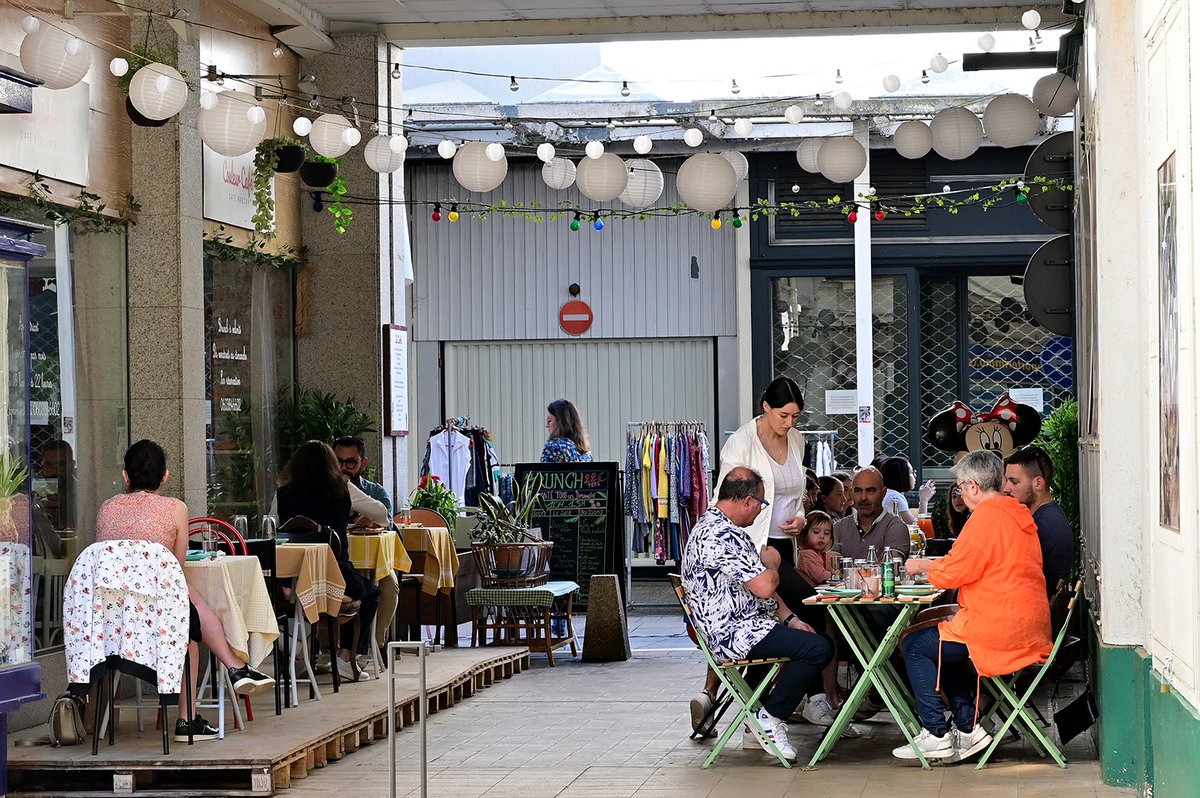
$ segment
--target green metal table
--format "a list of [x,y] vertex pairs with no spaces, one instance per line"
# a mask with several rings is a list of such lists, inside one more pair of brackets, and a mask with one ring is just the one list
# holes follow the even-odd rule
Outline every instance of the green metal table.
[[[907,682],[889,661],[899,642],[901,634],[910,624],[918,611],[930,605],[943,591],[937,591],[930,595],[903,601],[898,599],[887,601],[878,600],[842,599],[835,601],[821,601],[817,596],[806,600],[804,604],[827,606],[835,624],[841,632],[854,656],[863,668],[863,673],[839,711],[833,725],[828,729],[807,767],[813,767],[830,753],[851,721],[853,716],[865,698],[870,687],[874,686],[925,769],[930,769],[931,765],[913,741],[922,728],[915,711],[915,702]],[[872,631],[866,617],[869,607],[893,607],[900,610],[880,640]]]

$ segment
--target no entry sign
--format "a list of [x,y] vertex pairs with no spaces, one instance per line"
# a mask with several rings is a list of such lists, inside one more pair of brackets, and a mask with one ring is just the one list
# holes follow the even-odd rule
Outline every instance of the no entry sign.
[[587,303],[577,300],[572,300],[564,304],[559,310],[559,321],[561,329],[569,335],[581,335],[589,330],[593,321],[593,311]]

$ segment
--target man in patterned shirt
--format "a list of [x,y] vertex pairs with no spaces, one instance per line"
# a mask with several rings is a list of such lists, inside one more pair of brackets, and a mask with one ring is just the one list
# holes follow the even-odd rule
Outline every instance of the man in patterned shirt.
[[[688,537],[682,564],[682,579],[698,630],[716,657],[731,660],[781,657],[790,659],[756,714],[768,736],[789,760],[797,758],[788,739],[786,721],[796,709],[810,684],[817,678],[832,656],[831,644],[777,600],[780,560],[778,552],[767,546],[759,553],[745,529],[766,505],[762,477],[750,468],[735,468],[725,477],[715,503],[701,518]],[[754,741],[768,751],[767,741],[754,735]]]

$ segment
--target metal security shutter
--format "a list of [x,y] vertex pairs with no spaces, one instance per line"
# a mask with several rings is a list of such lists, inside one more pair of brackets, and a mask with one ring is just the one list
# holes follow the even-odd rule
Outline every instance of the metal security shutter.
[[545,439],[545,407],[555,398],[567,398],[576,404],[587,427],[595,460],[624,460],[625,423],[640,420],[700,420],[707,423],[711,432],[715,417],[713,340],[707,339],[546,342],[458,343],[445,345],[445,399],[447,416],[466,415],[491,431],[500,456],[505,463],[538,462]]

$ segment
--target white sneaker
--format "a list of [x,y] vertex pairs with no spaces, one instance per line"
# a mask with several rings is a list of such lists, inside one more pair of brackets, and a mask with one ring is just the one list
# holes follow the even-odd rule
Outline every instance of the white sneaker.
[[[951,757],[955,752],[953,734],[949,731],[942,737],[935,736],[928,730],[923,728],[914,741],[926,759],[942,759]],[[893,756],[899,759],[909,760],[917,759],[917,754],[912,745],[906,743],[892,750]]]
[[812,724],[827,727],[832,726],[836,718],[825,694],[820,694],[809,698],[801,713],[804,720]]
[[977,724],[971,732],[967,733],[959,731],[954,731],[954,753],[950,761],[955,762],[960,762],[980,753],[990,745],[993,738],[982,726]]
[[713,699],[705,690],[694,696],[690,701],[690,716],[693,732],[708,738],[713,732],[713,719],[709,718],[707,723],[703,722],[714,705]]
[[[794,761],[798,755],[788,739],[788,728],[786,723],[774,717],[761,708],[756,713],[756,718],[765,731],[767,736],[763,737],[752,730],[750,734],[763,750],[769,753],[774,754],[770,746],[772,742],[784,757],[790,761]],[[742,747],[745,747],[746,739],[744,738]]]
[[[336,660],[340,680],[346,682],[352,682],[356,681],[352,665],[350,662],[337,657]],[[370,678],[365,672],[359,671],[357,681],[364,681]]]

